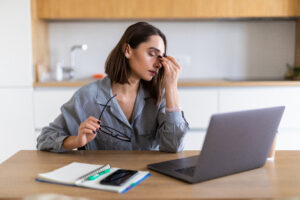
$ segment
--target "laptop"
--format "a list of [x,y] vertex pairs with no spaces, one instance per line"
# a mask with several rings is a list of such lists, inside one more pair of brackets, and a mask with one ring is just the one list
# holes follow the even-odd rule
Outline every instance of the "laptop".
[[202,149],[200,154],[195,156],[151,164],[147,166],[150,169],[178,179],[190,183],[195,183],[212,179],[245,171],[262,167],[265,163],[276,133],[285,108],[283,105],[278,107],[275,107],[226,113],[212,115],[210,121],[209,125]]

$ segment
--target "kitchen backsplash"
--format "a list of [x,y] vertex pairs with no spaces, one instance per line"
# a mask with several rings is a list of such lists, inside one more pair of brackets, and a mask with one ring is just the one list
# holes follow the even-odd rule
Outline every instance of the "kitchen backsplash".
[[[283,77],[287,63],[294,64],[295,40],[295,21],[148,21],[159,28],[166,34],[168,42],[167,54],[176,57],[183,67],[180,78],[198,78],[202,79],[227,78],[278,78]],[[70,48],[74,45],[79,44],[87,44],[89,48],[85,51],[74,51],[75,63],[75,78],[82,78],[88,77],[95,73],[103,73],[105,60],[112,49],[117,43],[125,30],[128,26],[137,21],[101,21],[59,22],[55,21],[49,23],[49,34],[51,66],[54,72],[56,64],[60,62],[64,65],[69,65]]]

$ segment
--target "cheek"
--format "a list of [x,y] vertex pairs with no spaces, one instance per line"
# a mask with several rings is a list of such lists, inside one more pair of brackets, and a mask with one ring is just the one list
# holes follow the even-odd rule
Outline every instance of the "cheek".
[[152,63],[154,59],[151,57],[148,56],[144,58],[145,65],[146,64],[151,64]]
[[139,64],[139,67],[143,66],[146,67],[149,65],[150,65],[155,61],[155,57],[152,57],[148,55],[138,55],[136,58],[136,63]]

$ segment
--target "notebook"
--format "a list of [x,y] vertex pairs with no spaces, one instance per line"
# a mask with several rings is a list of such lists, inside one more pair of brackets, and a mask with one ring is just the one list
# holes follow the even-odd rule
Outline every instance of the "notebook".
[[[52,183],[73,186],[84,187],[93,189],[104,190],[121,193],[125,193],[126,192],[147,178],[152,175],[147,171],[140,171],[130,179],[120,186],[116,186],[106,185],[100,184],[100,181],[120,168],[112,168],[108,165],[99,165],[83,163],[75,162],[74,162],[62,167],[46,173],[39,173],[35,181]],[[98,174],[106,169],[110,169],[108,173],[103,174],[97,178],[93,180],[88,180],[88,177]]]

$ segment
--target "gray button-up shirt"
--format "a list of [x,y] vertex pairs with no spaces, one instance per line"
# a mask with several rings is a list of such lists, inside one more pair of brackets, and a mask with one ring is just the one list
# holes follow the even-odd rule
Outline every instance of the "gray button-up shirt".
[[[111,100],[102,115],[101,123],[114,128],[132,139],[130,142],[120,140],[104,133],[100,131],[94,140],[85,145],[85,149],[90,150],[157,150],[169,152],[177,152],[183,150],[183,139],[185,134],[189,128],[182,111],[178,112],[165,112],[165,99],[158,105],[156,105],[156,100],[150,96],[150,93],[140,83],[133,112],[131,124],[127,119],[120,107],[115,98]],[[62,145],[65,138],[72,135],[77,136],[79,125],[83,122],[90,116],[98,118],[104,106],[112,95],[111,81],[108,77],[94,82],[80,88],[73,96],[70,100],[61,107],[61,114],[48,126],[43,128],[41,133],[37,139],[37,149],[55,152],[63,152],[67,151]]]

